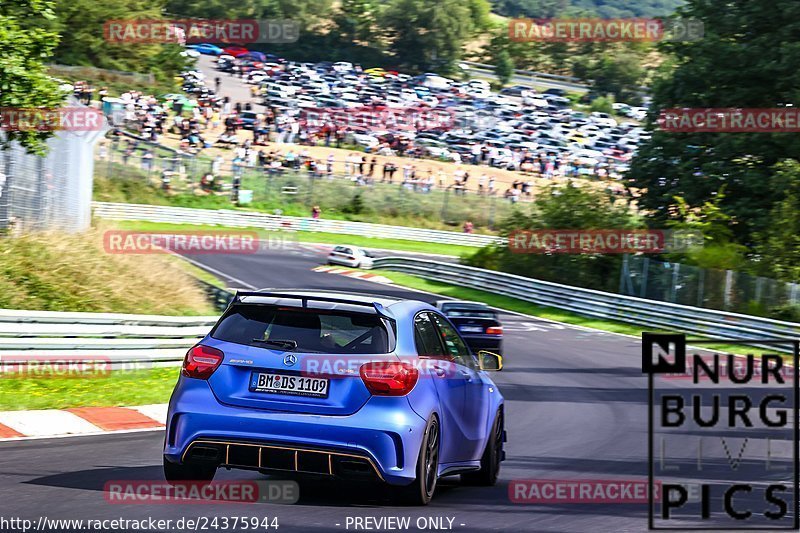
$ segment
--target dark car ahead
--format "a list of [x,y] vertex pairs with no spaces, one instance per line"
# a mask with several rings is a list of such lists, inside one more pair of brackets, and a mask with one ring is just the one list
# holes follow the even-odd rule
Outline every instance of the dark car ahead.
[[474,353],[483,350],[502,355],[503,328],[496,311],[484,303],[467,301],[449,300],[439,300],[434,305],[443,312],[457,328]]

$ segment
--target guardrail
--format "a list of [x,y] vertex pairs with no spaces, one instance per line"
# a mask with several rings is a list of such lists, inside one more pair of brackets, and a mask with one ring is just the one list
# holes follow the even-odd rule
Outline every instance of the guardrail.
[[258,228],[275,231],[307,231],[382,238],[419,241],[464,246],[482,247],[494,243],[505,243],[505,239],[494,236],[396,226],[339,220],[273,215],[257,212],[229,210],[218,210],[119,203],[93,202],[93,213],[96,217],[114,220],[137,220],[166,223]]
[[[654,328],[704,336],[739,340],[800,339],[800,324],[637,298],[543,281],[501,272],[436,261],[396,257],[387,257],[374,260],[374,268],[381,268],[415,275],[427,279],[486,291],[507,296],[541,305],[570,311],[581,315],[606,319]],[[791,351],[790,346],[782,347],[755,343],[751,345],[775,351]]]
[[[513,79],[515,81],[520,80],[538,84],[554,88],[560,88],[577,92],[584,93],[589,91],[589,85],[583,82],[579,78],[568,76],[564,76],[538,72],[515,69]],[[494,78],[495,67],[492,65],[462,61],[469,69],[482,75]]]
[[34,361],[44,365],[69,364],[83,359],[108,362],[113,369],[127,364],[132,368],[145,364],[155,366],[176,366],[180,364],[188,348],[205,335],[217,320],[217,316],[178,317],[108,313],[84,313],[12,310],[2,309],[0,313],[0,365],[5,370],[16,364],[23,364],[27,361]]

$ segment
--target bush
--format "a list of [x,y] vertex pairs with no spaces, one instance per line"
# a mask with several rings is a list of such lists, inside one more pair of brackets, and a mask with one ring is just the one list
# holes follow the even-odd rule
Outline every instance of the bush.
[[590,107],[591,112],[600,112],[609,114],[613,114],[613,105],[614,101],[613,97],[609,96],[605,97],[601,96],[596,98],[591,102]]
[[357,192],[351,199],[349,203],[342,207],[342,212],[346,214],[352,214],[357,215],[366,212],[366,207],[362,197],[362,192]]

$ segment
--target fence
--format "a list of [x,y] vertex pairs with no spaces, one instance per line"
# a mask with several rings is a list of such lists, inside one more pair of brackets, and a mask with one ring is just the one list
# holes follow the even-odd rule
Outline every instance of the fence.
[[[709,337],[744,340],[754,340],[753,346],[759,346],[757,341],[772,338],[800,339],[800,324],[649,300],[563,285],[500,272],[428,260],[393,257],[376,259],[373,266],[415,275],[423,278],[508,296],[540,305],[566,310],[580,315],[612,320],[663,330],[676,331]],[[760,347],[772,350],[791,351],[788,342],[785,348],[766,345]]]
[[[179,365],[187,349],[208,332],[218,317],[175,317],[144,315],[0,310],[0,369],[11,371],[9,366],[32,357],[45,361],[78,361],[99,358],[117,369],[129,367]],[[619,321],[651,328],[726,339],[753,340],[752,345],[759,346],[758,340],[773,339],[799,339],[800,324],[641,299],[535,280],[514,275],[435,261],[395,257],[376,259],[375,267],[408,273],[428,279],[508,296],[540,305],[562,309],[582,315]],[[227,291],[209,286],[220,307],[227,305],[232,294]],[[772,351],[791,351],[788,341],[785,348],[774,345],[761,346]]]
[[715,270],[680,264],[653,260],[642,256],[625,256],[623,259],[619,293],[627,295],[692,306],[760,315],[766,314],[784,306],[795,306],[800,304],[800,285],[729,270]]
[[88,228],[90,221],[90,205],[92,194],[92,181],[94,165],[94,144],[102,132],[93,131],[89,132],[59,132],[46,142],[48,151],[45,156],[31,155],[18,143],[12,143],[6,150],[0,150],[0,231],[10,227],[17,231],[56,228],[67,231],[78,231]]
[[113,367],[144,365],[179,365],[189,347],[208,332],[218,318],[210,316],[190,317],[178,317],[105,313],[75,313],[15,310],[0,310],[0,361],[6,371],[17,361],[63,361],[98,360],[107,362]]
[[[588,92],[590,86],[576,77],[557,75],[546,73],[514,69],[514,80],[521,80],[551,88],[557,88],[580,93]],[[484,64],[466,61],[461,61],[473,71],[487,77],[495,77],[495,65]]]
[[[500,196],[503,191],[496,190],[494,195],[474,193],[481,169],[477,168],[467,184],[474,190],[465,190],[454,186],[440,187],[437,182],[431,186],[421,182],[403,184],[401,168],[391,183],[382,181],[381,165],[374,170],[375,178],[368,184],[346,175],[308,172],[303,166],[274,169],[258,165],[234,164],[230,160],[217,165],[208,157],[191,155],[141,140],[131,143],[116,141],[100,149],[96,175],[107,178],[141,180],[155,187],[165,188],[164,176],[169,177],[169,191],[173,194],[230,194],[234,175],[240,178],[240,190],[252,191],[252,204],[265,212],[279,209],[287,214],[297,215],[309,213],[312,206],[319,205],[323,211],[358,215],[367,214],[412,220],[418,225],[427,221],[438,221],[446,225],[460,226],[469,219],[476,227],[494,227],[495,222],[510,214],[516,204]],[[207,174],[215,175],[214,189],[200,183]],[[408,160],[418,168],[417,177],[423,177],[424,161]],[[517,207],[527,202],[524,197]]]
[[444,231],[337,220],[273,215],[257,212],[246,211],[199,209],[138,204],[127,204],[100,202],[93,202],[94,216],[112,220],[134,220],[178,224],[212,225],[259,228],[272,231],[309,231],[392,239],[409,240],[466,246],[482,247],[495,242],[504,242],[500,238],[492,236]]
[[50,73],[57,77],[65,77],[72,80],[89,79],[103,81],[147,85],[153,85],[155,82],[155,76],[151,73],[146,74],[126,71],[122,71],[84,66],[73,66],[54,64],[47,65]]

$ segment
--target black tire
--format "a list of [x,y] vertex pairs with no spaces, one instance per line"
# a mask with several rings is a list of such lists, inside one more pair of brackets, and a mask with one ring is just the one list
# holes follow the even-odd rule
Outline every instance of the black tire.
[[166,481],[171,484],[189,481],[200,481],[211,482],[215,476],[216,466],[185,465],[171,462],[163,457],[163,468]]
[[504,427],[502,411],[498,411],[493,424],[491,436],[487,444],[481,459],[481,467],[479,471],[462,474],[461,477],[463,483],[471,485],[484,486],[494,486],[497,481],[500,469],[500,465],[503,455],[503,437]]
[[435,491],[438,478],[439,452],[441,437],[441,431],[438,418],[434,415],[430,419],[426,428],[417,463],[415,480],[409,485],[395,488],[395,497],[400,503],[418,506],[427,505],[431,500]]

